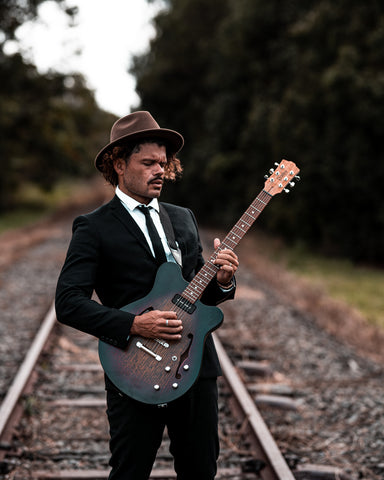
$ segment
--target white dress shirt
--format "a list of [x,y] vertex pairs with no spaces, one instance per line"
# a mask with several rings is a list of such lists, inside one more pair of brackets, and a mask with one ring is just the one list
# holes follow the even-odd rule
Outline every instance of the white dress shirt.
[[[147,229],[145,217],[138,207],[142,204],[137,201],[120,190],[117,185],[115,192],[123,205],[135,221],[143,233],[145,237],[153,255],[155,256],[151,240]],[[169,247],[163,227],[160,220],[159,211],[159,204],[157,199],[154,197],[148,205],[150,214],[161,240],[167,260],[167,261],[176,262]]]
[[[155,256],[151,240],[148,231],[144,214],[137,207],[143,205],[120,190],[117,185],[115,192],[122,204],[136,222],[143,233],[152,252],[153,256]],[[168,262],[172,262],[181,264],[181,258],[176,262],[168,244],[164,230],[160,220],[159,211],[159,205],[158,201],[155,197],[146,207],[153,207],[149,209],[151,217],[159,234],[165,253]],[[233,279],[232,284],[227,288],[220,286],[220,289],[225,292],[231,290],[235,284]]]

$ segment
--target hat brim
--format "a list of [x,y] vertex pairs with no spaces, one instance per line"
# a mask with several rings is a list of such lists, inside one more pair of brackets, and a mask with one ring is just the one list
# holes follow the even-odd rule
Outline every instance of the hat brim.
[[184,139],[182,135],[173,130],[160,128],[144,130],[135,133],[120,137],[120,138],[110,143],[100,150],[95,159],[95,165],[98,170],[102,171],[101,167],[103,156],[112,148],[120,143],[129,142],[133,142],[137,140],[141,140],[146,138],[163,140],[167,145],[167,152],[174,154],[178,153],[184,145]]

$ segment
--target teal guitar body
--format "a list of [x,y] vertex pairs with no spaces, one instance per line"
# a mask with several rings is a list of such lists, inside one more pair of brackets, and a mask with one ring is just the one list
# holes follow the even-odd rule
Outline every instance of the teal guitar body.
[[208,334],[220,326],[223,320],[223,313],[219,308],[205,305],[198,300],[192,304],[181,296],[188,284],[182,277],[180,267],[174,263],[167,262],[160,266],[151,292],[143,298],[123,307],[122,310],[139,315],[151,309],[158,310],[171,310],[176,311],[177,317],[183,321],[182,339],[166,342],[161,339],[150,339],[137,336],[130,337],[127,348],[123,350],[99,340],[99,357],[104,370],[109,378],[120,391],[141,402],[151,404],[161,404],[173,401],[188,391],[197,379],[200,371],[205,341]]

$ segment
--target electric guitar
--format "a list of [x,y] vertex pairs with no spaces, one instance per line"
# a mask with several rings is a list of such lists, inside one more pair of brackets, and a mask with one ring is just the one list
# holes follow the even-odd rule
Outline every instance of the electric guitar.
[[199,300],[210,281],[214,278],[219,268],[214,262],[219,252],[224,249],[234,249],[273,196],[285,190],[287,186],[294,186],[294,178],[298,179],[299,170],[293,162],[282,160],[275,169],[270,169],[270,177],[266,176],[264,188],[248,208],[209,259],[195,276],[189,284],[182,276],[180,267],[173,262],[164,263],[159,267],[153,288],[147,296],[123,307],[122,310],[138,315],[153,309],[160,310],[175,311],[183,323],[182,339],[178,340],[166,341],[160,338],[152,339],[136,336],[130,336],[126,349],[120,349],[99,340],[99,357],[104,370],[116,387],[129,396],[141,402],[149,404],[165,404],[178,398],[190,389],[198,377],[201,365],[205,340],[209,333],[218,328],[223,320],[223,313],[218,307],[205,305]]

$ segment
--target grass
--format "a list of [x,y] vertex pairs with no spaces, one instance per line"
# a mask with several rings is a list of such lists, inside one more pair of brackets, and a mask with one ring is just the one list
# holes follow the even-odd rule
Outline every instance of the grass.
[[30,225],[37,221],[41,218],[44,213],[39,210],[31,209],[25,208],[15,210],[8,213],[2,214],[0,216],[0,233],[10,229],[12,229],[24,226]]
[[[313,291],[324,292],[325,296],[342,302],[359,312],[360,314],[369,324],[384,328],[384,269],[356,265],[347,259],[335,258],[329,258],[314,254],[304,247],[299,245],[290,247],[284,244],[281,239],[267,235],[258,230],[249,233],[240,244],[237,252],[240,258],[240,263],[247,263],[247,258],[250,252],[254,252],[253,257],[248,259],[251,265],[255,266],[262,278],[273,279],[279,283],[279,272],[283,270],[294,274],[297,278],[302,279],[313,288]],[[280,280],[284,282],[284,274]]]
[[21,227],[29,226],[51,213],[56,211],[77,198],[81,201],[82,197],[86,201],[90,196],[94,195],[93,191],[96,185],[88,180],[79,181],[71,179],[62,181],[49,191],[44,191],[37,186],[32,184],[24,184],[15,194],[17,201],[18,207],[14,208],[8,212],[3,212],[0,216],[0,233],[10,229]]
[[366,318],[368,322],[384,328],[384,270],[354,265],[351,261],[343,259],[331,259],[312,254],[303,248],[288,248],[284,247],[279,254],[280,261],[283,261],[287,269],[304,278],[322,289],[331,297],[345,302],[357,310]]
[[[64,183],[59,185],[49,192],[39,189],[36,185],[24,184],[16,193],[17,205],[8,212],[3,212],[0,216],[0,232],[15,228],[28,226],[34,223],[52,211],[60,205],[60,202],[64,200],[66,196],[70,195],[70,192]],[[64,189],[68,192],[62,193]]]

